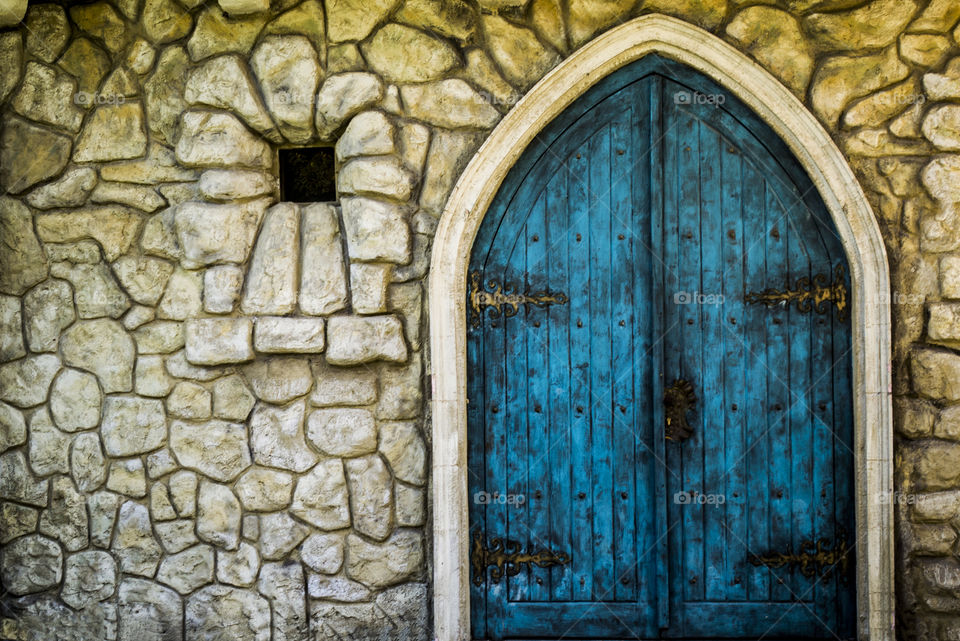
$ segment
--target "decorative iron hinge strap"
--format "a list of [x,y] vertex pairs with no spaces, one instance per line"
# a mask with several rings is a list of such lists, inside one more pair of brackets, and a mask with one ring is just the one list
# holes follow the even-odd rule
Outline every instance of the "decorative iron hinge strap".
[[749,304],[764,304],[771,308],[777,305],[787,306],[796,301],[797,310],[803,313],[814,311],[819,314],[826,314],[828,310],[827,303],[832,302],[836,306],[840,320],[847,320],[848,292],[845,282],[845,271],[843,265],[838,265],[834,271],[832,284],[828,274],[817,274],[813,278],[805,277],[798,279],[794,289],[779,290],[771,288],[766,289],[761,292],[748,292],[743,299]]
[[762,556],[751,555],[748,560],[755,566],[765,566],[771,568],[777,568],[786,567],[790,569],[797,567],[803,576],[810,578],[816,576],[827,576],[839,566],[841,575],[845,575],[848,567],[852,550],[848,547],[845,538],[839,538],[831,545],[829,540],[824,538],[816,542],[806,541],[801,544],[799,552],[786,553],[774,552]]
[[483,309],[487,307],[493,308],[493,315],[496,316],[502,313],[505,317],[515,316],[521,305],[534,305],[538,307],[545,307],[552,304],[566,304],[569,299],[565,294],[546,291],[531,293],[505,293],[503,285],[493,281],[488,281],[488,288],[493,291],[486,291],[482,286],[480,273],[476,271],[471,273],[470,292],[469,296],[472,313],[473,326],[479,326]]
[[525,565],[534,564],[540,567],[546,567],[562,565],[570,563],[570,556],[564,553],[543,549],[537,552],[533,552],[533,545],[525,554],[520,543],[509,540],[505,542],[499,538],[492,538],[488,547],[481,536],[477,534],[474,538],[471,553],[471,563],[473,571],[473,583],[478,586],[483,585],[486,575],[486,568],[491,567],[490,577],[494,583],[499,583],[503,576],[516,576]]

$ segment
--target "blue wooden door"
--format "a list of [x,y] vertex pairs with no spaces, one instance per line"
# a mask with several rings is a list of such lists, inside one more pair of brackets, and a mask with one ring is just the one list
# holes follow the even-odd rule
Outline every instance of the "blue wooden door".
[[843,251],[818,193],[780,140],[746,108],[708,79],[653,55],[604,79],[560,116],[533,142],[498,191],[475,241],[468,285],[468,395],[472,626],[475,639],[846,638],[853,635],[852,427],[848,279]]

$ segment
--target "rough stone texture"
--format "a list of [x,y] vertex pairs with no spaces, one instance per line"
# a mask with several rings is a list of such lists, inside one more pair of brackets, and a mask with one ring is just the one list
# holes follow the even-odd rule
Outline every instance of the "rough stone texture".
[[176,592],[151,581],[133,578],[124,578],[118,590],[119,620],[119,640],[124,641],[177,641],[183,638],[183,604]]
[[[6,192],[17,194],[36,184],[59,174],[69,160],[72,143],[71,138],[17,118],[11,117],[6,120],[0,138],[0,184]],[[24,149],[34,150],[32,154],[19,153]]]
[[304,563],[312,570],[325,574],[336,574],[342,566],[344,557],[344,540],[341,534],[313,534],[304,541],[300,548],[300,556]]
[[238,119],[228,113],[214,113],[198,111],[190,111],[182,115],[180,137],[176,145],[176,157],[182,163],[189,166],[223,167],[240,166],[269,169],[272,164],[270,149],[267,143],[261,140],[248,131]]
[[380,425],[380,451],[389,463],[391,468],[398,479],[416,485],[423,485],[426,480],[426,464],[427,450],[422,437],[414,422],[386,422]]
[[84,112],[75,104],[76,82],[66,73],[36,62],[29,62],[26,67],[23,82],[19,91],[12,96],[11,105],[18,114],[30,119],[75,132],[79,131]]
[[80,609],[110,597],[115,593],[117,582],[117,569],[115,561],[108,553],[101,551],[85,551],[67,557],[64,584],[60,594],[62,601],[75,608]]
[[45,400],[53,378],[61,368],[60,360],[56,356],[48,354],[31,356],[15,361],[0,366],[0,399],[21,408],[36,406]]
[[243,283],[243,270],[235,265],[221,265],[207,269],[204,274],[203,303],[204,311],[216,314],[232,312],[239,297]]
[[184,551],[165,557],[159,567],[156,578],[160,582],[173,588],[181,594],[186,595],[213,581],[215,563],[214,558],[214,548],[208,545],[196,545]]
[[306,143],[312,138],[314,125],[313,110],[314,101],[321,74],[320,64],[313,46],[306,37],[291,35],[287,36],[268,36],[256,47],[251,56],[251,65],[259,81],[268,108],[284,137],[293,143]]
[[232,552],[217,550],[217,580],[222,583],[226,583],[238,587],[250,587],[255,581],[260,565],[260,558],[257,548],[245,542],[241,542],[236,551]]
[[248,389],[242,378],[236,374],[217,380],[213,387],[213,411],[215,417],[229,420],[242,421],[246,419],[255,404],[255,398]]
[[29,422],[28,450],[31,470],[39,476],[46,476],[57,472],[64,473],[69,473],[69,447],[70,441],[69,436],[56,428],[50,418],[48,411],[44,408],[34,413]]
[[821,47],[836,50],[858,50],[882,47],[892,43],[916,12],[917,6],[913,1],[891,0],[880,0],[854,10],[837,13],[817,13],[807,16],[804,21],[804,25],[814,42]]
[[191,468],[213,479],[226,482],[231,481],[252,464],[247,443],[247,431],[244,425],[218,420],[213,420],[198,424],[175,420],[170,424],[170,446],[179,463],[185,467]]
[[151,531],[149,514],[146,507],[132,501],[126,501],[120,508],[116,526],[116,533],[112,543],[111,550],[119,561],[121,572],[143,576],[153,576],[161,557],[162,551]]
[[251,445],[254,461],[259,464],[300,473],[305,471],[316,463],[318,457],[307,447],[304,437],[303,427],[305,403],[301,401],[293,404],[284,409],[262,404],[255,409],[250,419]]
[[398,483],[395,488],[396,515],[397,525],[401,527],[422,527],[426,522],[425,492],[421,489],[414,488]]
[[70,29],[67,17],[62,7],[51,3],[30,6],[26,13],[25,24],[26,28],[25,41],[27,51],[43,61],[49,63],[53,62],[63,51],[66,46],[70,36]]
[[92,372],[97,378],[104,393],[127,392],[132,390],[132,377],[134,362],[134,343],[118,322],[106,319],[79,322],[70,327],[61,338],[61,350],[65,364]]
[[113,269],[124,288],[136,302],[148,306],[156,306],[175,268],[170,263],[156,258],[125,256],[113,263]]
[[191,268],[223,262],[241,263],[246,260],[253,245],[255,235],[269,202],[261,199],[238,205],[220,205],[194,202],[185,203],[177,208],[175,216],[176,233],[186,258],[184,265]]
[[347,289],[342,244],[337,213],[331,205],[314,204],[303,208],[301,228],[301,252],[302,260],[299,304],[304,313],[316,315],[330,314],[346,307]]
[[851,100],[904,79],[909,74],[909,68],[897,58],[896,47],[890,47],[885,52],[864,56],[837,56],[827,59],[814,76],[811,92],[811,101],[814,112],[829,126],[834,126],[844,106]]
[[108,266],[103,263],[72,265],[68,263],[53,263],[51,267],[51,275],[69,281],[73,286],[78,315],[84,319],[107,317],[118,318],[124,314],[131,304],[127,296],[117,283]]
[[322,406],[341,406],[364,405],[370,404],[376,399],[377,389],[376,373],[365,367],[347,369],[339,367],[331,367],[318,363],[314,366],[315,384],[310,400],[313,405]]
[[147,485],[144,466],[141,459],[116,460],[111,463],[106,486],[108,490],[134,498],[144,498],[147,494]]
[[350,520],[347,487],[341,460],[321,460],[308,474],[300,478],[297,483],[290,512],[321,529],[329,530],[338,529],[349,526]]
[[363,72],[349,72],[330,76],[324,81],[317,95],[316,108],[316,127],[318,135],[322,138],[330,138],[348,118],[380,101],[384,95],[384,84],[377,75]]
[[340,316],[330,318],[328,325],[328,336],[327,361],[335,365],[354,365],[379,360],[401,362],[406,360],[408,353],[403,337],[403,329],[399,320],[394,316],[375,316],[365,317]]
[[186,471],[179,471],[172,475],[169,481],[170,496],[173,504],[181,517],[189,517],[195,515],[196,503],[196,493],[198,485],[197,475],[192,472]]
[[99,437],[93,433],[83,433],[74,438],[70,455],[70,467],[73,478],[81,492],[90,492],[101,486],[106,479],[107,473],[106,463]]
[[143,155],[146,151],[147,141],[143,120],[143,111],[139,102],[131,102],[118,105],[107,105],[98,107],[88,119],[77,141],[73,156],[75,162],[106,161],[133,158]]
[[247,361],[253,358],[252,339],[252,323],[250,319],[238,318],[223,319],[202,319],[189,321],[186,325],[186,354],[188,362],[198,365],[214,365]]
[[347,535],[347,557],[346,572],[349,577],[370,587],[386,587],[397,584],[413,577],[420,571],[424,558],[424,548],[422,539],[420,534],[408,531],[399,531],[382,544],[371,543],[353,534]]
[[960,150],[960,135],[956,132],[960,124],[960,107],[953,105],[937,105],[931,109],[923,120],[922,129],[924,136],[932,143],[939,148],[947,150]]
[[365,409],[319,409],[309,415],[307,434],[313,444],[321,451],[332,456],[350,457],[370,453],[377,449],[377,429],[372,413]]
[[26,442],[27,438],[27,432],[26,423],[23,415],[20,411],[5,403],[0,403],[0,453]]
[[356,531],[371,538],[382,541],[392,532],[394,524],[393,501],[393,487],[391,474],[381,458],[375,454],[345,461],[349,488],[350,487],[352,520]]
[[321,353],[325,346],[324,321],[321,319],[305,318],[262,317],[257,319],[254,330],[254,346],[257,352],[272,353]]
[[241,310],[247,314],[285,314],[293,311],[297,299],[298,239],[300,213],[298,207],[291,203],[281,203],[267,210],[247,276],[245,293],[241,302]]
[[0,456],[0,498],[12,500],[44,508],[48,502],[48,489],[49,481],[37,481],[29,469],[24,454],[20,451],[13,451]]
[[10,296],[0,296],[0,363],[16,359],[26,355],[23,337],[21,303],[18,298]]
[[0,503],[0,544],[6,544],[17,538],[37,531],[38,513],[35,509],[13,503]]
[[201,385],[187,381],[176,384],[166,402],[167,411],[172,416],[189,419],[201,419],[210,418],[212,411],[212,395]]
[[409,199],[414,190],[416,179],[412,173],[403,167],[399,159],[392,157],[381,157],[377,158],[355,158],[341,167],[338,177],[338,191],[343,194],[363,195],[386,198],[403,202]]
[[0,292],[15,295],[21,295],[34,285],[45,279],[48,272],[47,260],[32,227],[30,211],[17,200],[5,196],[0,198],[0,236],[4,241],[0,248]]
[[457,78],[417,85],[404,85],[401,89],[402,99],[412,117],[449,129],[466,128],[490,129],[500,120],[500,114],[496,109],[484,100],[482,96],[467,83]]
[[214,639],[220,636],[238,641],[270,641],[270,629],[271,616],[269,603],[254,592],[226,586],[215,585],[206,587],[190,596],[188,600],[185,613],[186,629],[186,639]]
[[393,265],[387,264],[353,263],[350,267],[351,288],[353,311],[359,314],[379,314],[387,311],[386,306],[387,289],[392,275]]
[[338,160],[342,161],[346,159],[358,156],[372,156],[392,154],[395,150],[396,127],[383,113],[376,111],[367,111],[359,114],[352,118],[344,132],[336,143],[336,152]]
[[285,403],[295,398],[305,395],[309,390],[312,384],[312,376],[308,363],[302,359],[286,357],[267,360],[259,360],[244,368],[244,372],[256,396],[262,400],[272,403]]
[[268,173],[249,170],[238,170],[210,169],[201,174],[198,186],[200,193],[205,197],[212,200],[227,200],[242,199],[272,194],[277,188],[276,179]]
[[389,82],[405,83],[410,82],[422,82],[439,79],[446,73],[460,65],[460,60],[455,48],[445,40],[408,26],[390,23],[377,31],[373,38],[361,45],[362,52],[372,69]]
[[310,627],[306,611],[306,602],[303,570],[300,564],[270,563],[264,565],[258,583],[259,592],[270,600],[273,607],[272,632],[272,641],[295,641],[307,638]]
[[111,538],[115,521],[117,516],[117,510],[120,504],[121,498],[115,494],[105,491],[101,491],[91,495],[87,502],[90,515],[89,529],[92,544],[105,549],[110,546]]
[[960,358],[952,353],[927,349],[913,351],[910,366],[914,389],[919,393],[931,399],[952,402],[960,401]]
[[32,535],[17,539],[5,547],[0,568],[0,575],[4,589],[15,595],[21,595],[39,592],[54,586],[60,582],[62,575],[63,554],[57,543],[39,535]]
[[799,21],[788,13],[773,7],[761,6],[752,6],[738,13],[726,28],[727,34],[792,89],[795,93],[802,93],[808,85],[814,64],[813,56],[801,30]]
[[51,279],[36,286],[27,293],[23,300],[24,318],[24,329],[30,349],[35,352],[46,352],[55,351],[59,343],[60,333],[74,321],[76,316],[72,303],[73,298],[71,286],[67,282]]
[[266,17],[257,15],[244,16],[237,18],[227,16],[221,8],[215,4],[209,4],[199,15],[196,28],[187,45],[192,60],[201,60],[217,54],[232,52],[243,54],[248,53],[266,21]]
[[154,450],[162,445],[166,436],[166,417],[162,401],[131,396],[108,396],[104,403],[104,416],[101,431],[107,453],[111,456],[129,456]]
[[349,254],[353,260],[364,261],[383,261],[401,264],[406,264],[410,259],[410,229],[406,219],[406,212],[401,206],[372,199],[355,197],[342,199],[343,216]]
[[239,501],[229,487],[204,481],[200,485],[197,503],[197,533],[200,539],[229,550],[235,550],[239,543],[241,520],[241,507]]
[[42,512],[39,522],[39,529],[41,533],[56,539],[69,551],[77,551],[87,546],[89,538],[88,519],[84,497],[75,488],[71,480],[65,477],[61,477],[54,480],[51,485],[51,497],[49,507]]
[[202,296],[203,278],[200,272],[177,269],[171,276],[156,311],[158,318],[181,320],[193,318],[200,314],[202,307]]
[[292,499],[294,476],[288,473],[264,468],[252,468],[242,475],[235,485],[236,492],[245,509],[256,511],[273,511],[282,509],[288,506]]
[[286,512],[278,512],[261,516],[260,521],[260,548],[263,558],[269,560],[281,559],[288,555],[310,532],[310,528],[296,521]]
[[36,188],[28,193],[25,199],[30,206],[39,209],[50,209],[62,207],[71,207],[83,205],[94,188],[97,181],[96,171],[90,167],[76,167],[66,171],[59,179]]
[[329,37],[332,42],[355,41],[363,40],[370,34],[374,27],[397,7],[399,0],[345,0],[337,3],[333,10],[328,10],[327,20]]
[[226,109],[241,117],[251,128],[268,135],[276,129],[262,101],[242,59],[234,54],[212,58],[191,72],[185,85],[184,98],[190,105],[201,104]]
[[40,239],[46,242],[65,243],[91,238],[98,242],[107,261],[112,261],[128,251],[139,230],[140,216],[135,212],[122,206],[102,206],[74,210],[67,212],[53,212],[36,217],[36,227]]

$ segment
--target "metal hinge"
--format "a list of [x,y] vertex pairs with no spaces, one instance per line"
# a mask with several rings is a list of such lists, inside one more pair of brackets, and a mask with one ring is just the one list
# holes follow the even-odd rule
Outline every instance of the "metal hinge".
[[828,274],[817,274],[812,278],[804,277],[797,280],[794,289],[778,290],[771,287],[760,292],[750,292],[745,295],[744,301],[749,304],[763,304],[768,307],[787,306],[795,302],[800,313],[814,311],[819,314],[826,314],[828,310],[827,303],[832,302],[836,306],[840,320],[847,320],[848,291],[845,282],[845,271],[843,265],[838,265],[834,270],[832,284]]
[[479,327],[481,321],[483,309],[487,307],[493,308],[493,317],[502,314],[506,317],[514,316],[522,305],[544,307],[553,304],[566,304],[569,300],[564,293],[552,293],[548,291],[543,291],[532,293],[506,293],[503,285],[491,280],[488,284],[489,292],[482,287],[480,271],[473,271],[471,275],[469,299],[472,312],[472,323],[474,327]]
[[491,566],[490,578],[495,583],[499,583],[503,576],[516,576],[525,565],[533,564],[542,567],[563,565],[570,562],[570,556],[565,553],[544,549],[534,553],[532,545],[527,552],[522,552],[522,547],[520,543],[512,541],[504,541],[499,538],[491,539],[489,547],[485,544],[481,535],[477,534],[474,538],[471,553],[471,563],[473,571],[473,581],[475,585],[482,586],[486,577],[486,569]]

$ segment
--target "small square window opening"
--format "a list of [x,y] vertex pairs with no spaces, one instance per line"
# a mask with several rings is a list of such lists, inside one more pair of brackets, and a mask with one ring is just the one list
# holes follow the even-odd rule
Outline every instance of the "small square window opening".
[[311,148],[279,149],[279,160],[281,195],[282,201],[299,203],[314,202],[331,202],[337,200],[335,155],[333,147],[315,147]]

